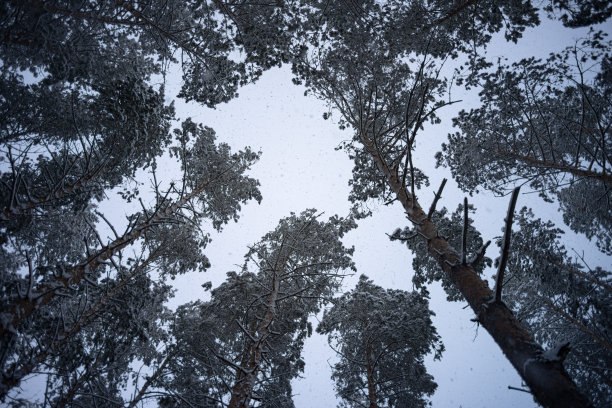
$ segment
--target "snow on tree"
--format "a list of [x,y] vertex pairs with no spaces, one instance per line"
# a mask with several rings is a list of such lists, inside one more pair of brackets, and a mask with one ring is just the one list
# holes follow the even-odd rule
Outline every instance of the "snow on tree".
[[461,111],[454,122],[460,131],[450,135],[448,144],[444,144],[438,156],[438,164],[448,165],[460,187],[472,193],[481,187],[502,195],[513,187],[514,183],[527,184],[548,201],[558,200],[566,223],[575,231],[595,239],[597,246],[608,254],[612,254],[612,210],[610,192],[612,166],[608,152],[612,146],[609,129],[612,124],[612,82],[609,74],[612,43],[606,40],[603,33],[592,33],[590,37],[559,53],[553,53],[547,60],[525,59],[508,66],[500,64],[496,71],[482,75],[481,107],[468,111]]
[[[413,283],[424,295],[428,295],[427,285],[439,280],[446,293],[449,301],[465,300],[463,296],[439,267],[435,260],[428,255],[426,243],[419,239],[419,235],[415,228],[407,227],[403,229],[398,229],[390,236],[390,240],[398,240],[405,243],[414,254],[412,266],[414,272]],[[461,248],[462,232],[464,221],[464,210],[463,205],[459,205],[456,211],[449,215],[446,208],[434,211],[431,218],[436,224],[440,235],[447,237],[451,245],[455,248]],[[466,252],[468,253],[474,269],[478,274],[482,274],[486,266],[492,266],[492,260],[486,257],[483,252],[491,242],[483,243],[481,235],[472,225],[473,220],[468,218],[468,228],[466,236],[467,247]],[[470,205],[468,210],[475,211]]]
[[334,365],[332,377],[335,381],[337,394],[343,401],[342,406],[375,408],[380,407],[424,407],[429,405],[426,397],[431,396],[437,387],[432,376],[427,373],[424,363],[424,356],[433,352],[434,358],[439,359],[444,348],[432,322],[427,299],[419,293],[382,288],[373,284],[364,274],[354,289],[333,300],[333,307],[325,311],[323,318],[317,328],[317,332],[328,335],[330,345],[339,356],[340,361]]
[[[8,240],[3,249],[8,253],[13,252],[27,264],[25,277],[12,265],[3,266],[3,275],[2,340],[3,370],[1,391],[3,396],[48,357],[46,349],[62,339],[57,337],[57,327],[63,327],[63,331],[71,331],[70,327],[77,324],[63,316],[66,310],[74,311],[77,322],[80,314],[97,303],[96,290],[105,276],[113,277],[121,273],[125,249],[139,242],[145,261],[155,264],[162,279],[192,270],[205,270],[210,265],[203,251],[209,239],[199,224],[207,221],[218,231],[230,220],[237,220],[241,205],[251,199],[261,200],[257,181],[244,174],[258,158],[258,154],[249,149],[233,154],[225,143],[216,144],[214,131],[187,120],[174,133],[177,145],[172,152],[183,165],[183,179],[163,190],[156,184],[154,204],[129,217],[127,229],[121,235],[109,224],[115,237],[104,242],[94,224],[97,218],[75,222],[94,212],[73,215],[64,210],[60,214],[70,218],[73,229],[49,228],[39,222],[36,227],[8,230]],[[52,222],[58,218],[52,214],[45,216]],[[39,356],[32,360],[27,357],[33,353]],[[98,212],[95,216],[106,220],[103,214]],[[133,281],[121,283],[131,285]]]
[[[589,406],[563,368],[564,344],[555,344],[534,319],[516,317],[480,277],[485,245],[470,225],[465,202],[462,229],[457,215],[435,210],[437,199],[426,214],[416,197],[429,178],[412,163],[416,141],[426,124],[439,122],[437,111],[454,102],[445,96],[450,82],[443,74],[446,59],[463,57],[470,75],[460,79],[468,86],[483,87],[483,118],[495,109],[505,114],[502,145],[511,170],[536,168],[535,181],[560,203],[569,226],[592,237],[609,253],[609,212],[607,201],[610,77],[609,44],[597,33],[587,43],[594,53],[579,47],[544,62],[526,59],[522,73],[502,65],[496,73],[483,51],[493,34],[501,32],[515,43],[527,27],[536,26],[542,16],[530,1],[501,0],[484,7],[476,1],[286,1],[277,3],[205,1],[93,2],[7,0],[0,5],[0,137],[4,166],[0,175],[0,336],[1,396],[10,392],[19,405],[18,383],[26,376],[43,368],[53,390],[47,394],[55,404],[105,405],[120,402],[131,361],[142,360],[152,371],[127,405],[133,407],[145,396],[162,395],[161,406],[183,405],[182,396],[207,407],[224,399],[237,406],[255,401],[262,406],[291,406],[289,379],[301,371],[300,348],[309,330],[304,315],[318,309],[339,276],[330,276],[325,288],[306,273],[325,265],[314,263],[292,278],[278,279],[301,262],[298,250],[280,243],[288,232],[268,235],[240,274],[228,277],[226,288],[244,287],[254,294],[246,304],[215,291],[221,301],[186,305],[177,316],[173,339],[157,328],[165,320],[166,278],[185,271],[209,267],[203,251],[209,236],[199,228],[204,221],[218,229],[236,217],[242,203],[260,197],[257,182],[243,175],[258,155],[248,149],[233,155],[227,146],[214,143],[214,131],[187,121],[172,134],[173,107],[164,103],[164,89],[152,79],[166,74],[169,64],[178,63],[183,74],[180,97],[212,107],[236,97],[239,86],[256,80],[265,69],[291,62],[296,81],[341,112],[340,126],[354,129],[354,139],[343,145],[355,162],[350,199],[356,204],[372,199],[399,201],[414,227],[394,235],[415,249],[419,284],[440,279],[454,298],[464,297],[540,402],[546,406]],[[601,346],[610,342],[602,335],[609,299],[592,288],[584,292],[577,305],[555,288],[536,284],[530,302],[543,302],[543,318],[559,318],[570,337],[583,336]],[[130,182],[140,169],[151,170],[154,200],[128,219],[126,232],[117,232],[95,205],[113,188],[128,202],[144,198]],[[611,10],[598,0],[582,2],[553,0],[544,10],[568,26],[586,26],[608,20]],[[157,293],[143,308],[152,312],[145,320],[137,313],[119,318],[115,295],[124,291],[139,297]],[[169,185],[157,179],[156,157],[168,151],[182,162],[184,178]],[[604,270],[584,271],[561,256],[559,269],[606,288]],[[524,301],[513,300],[511,277],[531,270],[513,271],[515,261],[539,254],[510,254],[508,303],[523,313]],[[500,85],[508,85],[533,121],[525,125],[519,105],[495,99]],[[293,329],[294,337],[272,329],[283,307],[296,312],[286,330]],[[598,58],[599,70],[593,77],[569,75],[574,68],[584,75],[590,69],[582,54]],[[598,374],[571,369],[579,385],[586,388]],[[117,336],[87,337],[105,324],[109,318]],[[546,142],[536,150],[515,141],[526,134]],[[584,347],[583,361],[598,361],[598,350]],[[275,255],[287,269],[269,268],[264,262]],[[335,218],[336,236],[354,223]],[[182,342],[192,354],[179,355],[170,340]],[[98,223],[105,223],[114,237],[102,239]],[[529,327],[550,350],[544,351],[522,325]],[[200,344],[222,349],[202,357]],[[243,324],[253,309],[259,313],[253,326]],[[226,305],[235,305],[239,314],[229,319]],[[293,285],[285,293],[274,286],[280,282]],[[159,273],[159,286],[149,280],[151,271]],[[324,249],[305,239],[315,255]],[[142,251],[140,255],[125,254],[131,245]],[[467,114],[457,119],[467,133]],[[160,343],[169,345],[160,353],[150,351]],[[607,398],[605,386],[593,398]],[[577,145],[561,137],[577,135]],[[356,208],[355,215],[367,216],[367,210]],[[143,336],[122,341],[136,331]],[[219,342],[204,335],[217,332]],[[585,200],[596,193],[602,200]],[[292,301],[305,310],[291,309]]]
[[329,300],[337,290],[347,271],[354,268],[351,258],[353,249],[345,247],[340,240],[345,233],[355,227],[355,221],[334,216],[325,221],[319,220],[321,215],[311,209],[280,220],[278,227],[248,249],[242,272],[228,272],[226,282],[211,291],[211,301],[190,303],[179,308],[171,330],[175,343],[171,348],[177,352],[169,359],[164,375],[151,385],[151,396],[163,395],[160,404],[165,407],[182,406],[183,401],[198,407],[226,405],[233,407],[259,406],[264,407],[292,407],[290,381],[298,376],[304,366],[301,354],[304,341],[313,332],[307,317],[319,311],[322,303]]
[[[129,284],[125,284],[105,300],[105,292],[99,294],[90,292],[93,300],[104,304],[87,305],[83,299],[71,298],[73,305],[66,301],[61,305],[65,322],[72,331],[56,338],[51,350],[45,350],[44,368],[47,374],[45,399],[53,406],[60,407],[87,404],[93,406],[113,401],[123,404],[123,391],[134,373],[134,362],[141,360],[148,361],[156,356],[156,346],[168,336],[163,328],[172,316],[163,305],[169,298],[174,290],[167,283],[156,283],[141,269],[139,273],[129,279]],[[104,288],[116,288],[127,275],[123,274],[116,279],[102,282]],[[78,313],[88,305],[90,309],[85,313]]]
[[305,18],[299,4],[292,2],[270,4],[253,1],[230,3],[217,0],[208,1],[156,0],[144,3],[129,1],[100,2],[96,1],[84,1],[77,3],[63,0],[35,1],[8,0],[0,8],[0,28],[4,34],[2,44],[3,68],[28,70],[44,77],[52,84],[86,81],[90,78],[111,75],[120,80],[129,73],[137,73],[146,77],[164,72],[171,63],[179,63],[183,74],[183,84],[180,96],[188,100],[195,100],[210,107],[235,98],[238,87],[255,80],[267,69],[288,62],[301,51],[296,32]]
[[[233,23],[221,24],[219,7],[207,3],[174,1],[137,4],[130,2],[26,2],[15,0],[0,4],[1,55],[0,82],[0,136],[4,166],[0,175],[1,234],[0,245],[1,314],[0,367],[2,371],[0,395],[18,397],[20,381],[45,366],[52,387],[62,393],[56,404],[68,403],[70,399],[100,403],[80,394],[91,378],[102,378],[109,365],[100,361],[86,363],[92,370],[75,372],[76,378],[59,377],[61,358],[73,361],[103,351],[114,339],[81,346],[82,352],[71,359],[66,342],[78,342],[118,300],[100,289],[116,291],[135,289],[139,274],[157,273],[163,280],[190,270],[204,270],[210,265],[203,252],[209,238],[200,224],[208,221],[216,230],[236,217],[241,205],[251,199],[261,200],[257,182],[244,174],[259,155],[248,149],[236,154],[225,144],[214,144],[214,132],[185,120],[179,132],[169,132],[174,118],[174,107],[165,104],[164,87],[154,83],[153,76],[165,73],[169,62],[178,62],[175,52],[180,51],[185,82],[183,96],[212,106],[235,97],[237,87],[257,78],[262,72],[260,55],[236,63],[230,55],[242,47]],[[107,198],[111,189],[118,189],[127,202],[142,200],[134,176],[144,169],[153,173],[154,202],[150,205],[141,202],[143,211],[128,217],[126,230],[118,231],[96,207],[96,202]],[[175,144],[170,153],[183,163],[184,178],[167,186],[169,180],[156,179],[156,159]],[[142,251],[140,264],[126,254],[128,246]],[[276,15],[271,8],[259,7],[260,19],[266,20]],[[99,224],[111,231],[112,238],[103,238]],[[117,389],[109,378],[103,394]],[[265,69],[277,64],[266,57]],[[206,67],[207,76],[192,67]],[[269,50],[276,47],[268,37]],[[255,5],[249,12],[254,19]]]
[[[399,201],[419,238],[425,241],[428,252],[452,283],[469,303],[483,327],[488,331],[529,387],[537,402],[545,406],[589,406],[589,400],[581,394],[561,364],[539,360],[543,350],[502,301],[495,298],[486,281],[479,277],[474,262],[478,257],[467,262],[466,245],[460,250],[454,249],[432,219],[432,211],[425,212],[418,201],[417,190],[427,178],[413,165],[413,154],[416,138],[426,124],[439,122],[435,112],[454,101],[447,99],[448,79],[442,75],[445,60],[458,54],[447,50],[462,43],[461,33],[445,25],[447,15],[442,15],[421,26],[424,35],[408,36],[403,32],[399,36],[397,29],[406,17],[397,11],[405,8],[366,3],[359,19],[339,19],[335,22],[343,27],[338,35],[331,35],[296,71],[313,93],[330,104],[341,115],[340,126],[354,129],[353,140],[343,145],[355,162],[351,200],[357,203],[370,199],[383,199],[387,202]],[[502,24],[488,24],[502,19],[508,13],[510,25],[517,28],[506,38],[516,41],[525,27],[538,22],[530,3],[514,3],[509,7],[492,8],[485,18],[477,20],[485,10],[468,2],[451,17],[463,16],[465,21],[470,21],[474,38],[467,41],[457,51],[466,51],[471,72],[480,73],[490,65],[476,47],[486,45],[491,34],[502,29]],[[469,84],[478,83],[469,77]]]
[[517,317],[533,334],[536,340],[550,350],[554,350],[560,346],[565,345],[566,352],[547,357],[563,360],[569,373],[584,393],[589,395],[595,406],[606,406],[612,399],[612,384],[609,380],[612,363],[612,330],[610,317],[612,301],[611,273],[600,268],[590,269],[577,257],[573,259],[559,242],[562,232],[551,223],[534,218],[530,210],[524,208],[517,213],[516,228],[512,235],[508,263],[503,286],[504,300],[512,309]]

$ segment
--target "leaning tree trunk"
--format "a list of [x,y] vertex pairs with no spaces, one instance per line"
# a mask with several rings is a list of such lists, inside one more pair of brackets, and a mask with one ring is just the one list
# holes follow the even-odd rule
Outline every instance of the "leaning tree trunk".
[[412,194],[408,192],[397,172],[388,168],[372,140],[360,133],[360,139],[366,150],[371,156],[406,212],[408,218],[415,226],[417,232],[426,240],[429,254],[434,259],[465,298],[477,316],[477,320],[490,334],[530,389],[536,401],[543,406],[553,408],[579,408],[592,406],[586,397],[582,395],[559,361],[551,361],[544,358],[542,347],[536,343],[530,334],[524,329],[508,307],[502,301],[492,301],[494,295],[487,285],[478,275],[471,265],[462,263],[457,253],[445,238],[439,235],[436,225],[429,219]]
[[242,355],[248,357],[248,365],[244,371],[238,371],[235,384],[232,388],[231,396],[228,408],[247,408],[252,398],[253,391],[262,361],[264,348],[271,333],[271,325],[276,315],[276,311],[277,301],[280,290],[280,279],[275,271],[272,284],[272,290],[269,296],[268,300],[266,313],[257,331],[257,337],[255,342],[249,341],[247,348]]

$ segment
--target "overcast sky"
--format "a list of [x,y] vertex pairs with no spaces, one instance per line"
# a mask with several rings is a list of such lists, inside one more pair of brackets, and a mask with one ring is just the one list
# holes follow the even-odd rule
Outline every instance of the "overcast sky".
[[[205,251],[213,266],[204,274],[189,274],[176,279],[177,294],[172,302],[173,306],[207,296],[199,285],[210,280],[214,287],[224,281],[226,271],[237,270],[249,245],[274,228],[280,218],[307,208],[316,208],[327,215],[348,215],[350,204],[347,200],[352,164],[345,153],[333,149],[343,140],[352,138],[350,131],[340,131],[333,122],[323,120],[322,115],[327,109],[324,103],[304,95],[304,88],[292,85],[290,68],[269,70],[256,84],[240,89],[240,97],[213,110],[176,100],[179,117],[190,117],[216,130],[219,141],[228,142],[235,150],[247,145],[264,153],[250,174],[261,181],[262,204],[251,203],[243,208],[239,222],[227,226],[221,234],[212,234],[213,241]],[[507,386],[521,387],[521,380],[489,335],[469,320],[475,316],[464,302],[448,303],[438,283],[431,286],[430,306],[435,313],[434,323],[446,347],[441,361],[427,360],[427,366],[439,387],[432,399],[433,407],[536,407],[530,394],[508,390]],[[407,224],[400,205],[384,206],[376,203],[373,216],[359,223],[359,228],[346,236],[345,244],[355,246],[355,261],[359,273],[345,281],[345,289],[353,289],[359,274],[366,274],[377,284],[386,288],[412,290],[411,254],[401,243],[389,241],[385,234]],[[416,164],[430,177],[431,186],[420,192],[419,198],[422,206],[428,208],[442,177],[450,178],[439,206],[454,210],[463,198],[446,169],[435,169],[433,156],[451,129],[450,120],[457,110],[478,102],[456,89],[452,97],[465,100],[441,113],[444,120],[441,125],[429,126],[417,138]],[[314,334],[306,343],[304,351],[306,366],[303,378],[294,382],[296,408],[334,407],[336,403],[330,369],[334,356],[324,337]],[[494,41],[489,51],[491,57],[504,56],[516,59],[536,55],[543,56],[572,44],[584,31],[563,29],[559,24],[548,23],[527,33],[516,47],[502,41]],[[508,199],[479,196],[469,200],[476,205],[475,224],[486,240],[500,235]],[[536,194],[521,194],[517,206],[533,206],[540,217],[551,219],[561,226],[562,222],[556,206],[543,204]],[[567,237],[567,246],[587,251],[587,259],[594,265],[609,266],[609,260],[593,250],[593,244],[570,233]],[[176,93],[177,78],[168,77],[168,97]],[[496,258],[498,247],[492,246],[486,255]]]

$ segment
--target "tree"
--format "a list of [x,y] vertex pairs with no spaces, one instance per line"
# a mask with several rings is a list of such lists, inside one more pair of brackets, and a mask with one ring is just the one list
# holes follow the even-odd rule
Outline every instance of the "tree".
[[[129,282],[110,296],[100,308],[70,336],[56,339],[62,345],[47,351],[47,356],[42,366],[47,375],[47,391],[44,398],[54,407],[74,406],[78,404],[108,404],[108,401],[114,401],[114,405],[123,404],[122,393],[135,369],[131,367],[138,360],[148,361],[155,357],[157,345],[166,338],[167,334],[163,328],[172,316],[163,305],[173,293],[172,287],[166,283],[155,283],[143,270],[138,274],[131,278]],[[79,305],[62,304],[66,323],[72,323],[70,318],[77,313],[85,302],[79,298],[71,300]],[[116,282],[101,282],[107,288],[117,284]],[[118,280],[126,276],[121,274]]]
[[219,0],[207,1],[152,1],[144,3],[129,1],[104,2],[86,1],[76,4],[62,0],[45,1],[11,0],[4,3],[0,9],[2,40],[3,68],[16,69],[25,68],[34,73],[42,73],[48,83],[86,81],[90,78],[106,76],[110,73],[118,79],[135,67],[145,77],[163,72],[169,63],[180,63],[183,73],[183,86],[180,96],[212,107],[236,97],[238,87],[259,78],[264,70],[290,61],[301,50],[294,34],[305,16],[297,13],[301,6],[292,2],[274,4],[252,1],[230,3]]
[[610,203],[610,192],[612,167],[609,153],[612,141],[609,134],[612,123],[612,82],[606,72],[612,43],[604,40],[604,34],[593,32],[592,36],[561,52],[552,54],[546,61],[531,59],[522,60],[509,66],[500,64],[496,71],[485,74],[480,94],[482,105],[478,108],[460,112],[454,123],[461,130],[449,136],[449,141],[438,155],[438,163],[449,166],[460,187],[471,193],[481,187],[502,195],[516,183],[527,184],[547,200],[557,199],[567,226],[594,239],[598,247],[607,254],[612,254],[612,207]]
[[[27,259],[28,274],[25,278],[16,270],[4,269],[3,294],[5,300],[2,311],[3,324],[0,330],[2,337],[2,397],[54,353],[48,351],[59,351],[57,341],[66,346],[61,333],[68,331],[74,336],[71,326],[83,331],[80,315],[92,307],[108,308],[109,304],[98,300],[106,294],[97,290],[105,276],[115,280],[117,286],[134,285],[133,274],[125,272],[122,263],[123,249],[140,242],[146,264],[154,264],[163,280],[174,275],[192,270],[205,270],[210,264],[202,252],[208,241],[208,235],[201,230],[200,223],[206,220],[218,231],[230,220],[237,220],[241,204],[253,198],[261,200],[257,181],[244,175],[259,155],[247,149],[238,153],[232,153],[226,144],[215,144],[215,132],[187,120],[174,134],[178,144],[171,151],[182,162],[183,176],[180,183],[172,183],[164,192],[155,181],[155,201],[153,206],[129,217],[125,232],[119,235],[109,223],[110,228],[115,236],[107,242],[103,241],[93,224],[97,219],[85,220],[82,225],[74,222],[84,215],[59,212],[64,217],[71,216],[74,231],[62,235],[67,242],[47,242],[40,235],[41,225],[36,229],[17,230],[8,236],[17,253]],[[74,318],[66,319],[64,310],[74,311]],[[83,254],[83,232],[87,233],[85,250]],[[97,239],[99,248],[89,249]],[[63,328],[58,338],[57,327]],[[58,231],[41,229],[44,233]],[[73,355],[67,353],[66,358],[72,359]],[[105,221],[104,214],[97,213]]]
[[[341,127],[349,126],[355,131],[353,140],[344,146],[355,161],[352,201],[383,198],[387,201],[399,201],[419,236],[425,240],[429,254],[468,302],[476,314],[478,322],[489,332],[529,387],[536,400],[544,406],[590,406],[587,398],[581,395],[561,364],[540,358],[544,351],[534,340],[503,302],[495,298],[485,281],[479,277],[473,264],[467,262],[466,250],[458,251],[451,246],[431,218],[432,212],[426,213],[417,201],[416,190],[424,179],[413,164],[412,153],[416,136],[427,122],[437,123],[436,110],[453,102],[445,99],[446,80],[440,76],[445,56],[445,45],[453,44],[453,40],[446,40],[440,33],[452,34],[457,43],[463,40],[450,28],[434,33],[424,29],[425,42],[419,42],[419,38],[396,34],[397,21],[402,21],[390,6],[379,12],[376,5],[370,7],[360,20],[352,21],[343,20],[342,38],[332,38],[312,56],[299,73],[313,92],[341,113]],[[483,24],[474,29],[474,46],[485,45],[489,34],[502,27]],[[527,2],[511,11],[525,17],[534,11]],[[477,58],[469,61],[472,69],[477,70],[487,66],[486,61]],[[522,28],[537,21],[524,18],[510,20]],[[436,29],[444,26],[444,16],[432,22]],[[473,16],[468,9],[456,13]],[[496,16],[497,9],[491,12],[492,16],[501,17],[506,9]]]
[[431,320],[431,315],[426,298],[415,292],[410,293],[399,290],[386,290],[376,285],[362,274],[356,288],[334,300],[332,309],[327,309],[316,331],[328,335],[330,345],[339,354],[340,362],[334,365],[332,377],[335,381],[338,396],[342,398],[347,406],[376,408],[381,406],[396,407],[424,407],[428,405],[424,397],[432,395],[437,386],[431,375],[427,374],[423,360],[426,354],[433,352],[438,360],[444,348]]
[[[541,403],[548,406],[588,406],[556,357],[550,360],[498,296],[494,297],[478,273],[483,250],[467,242],[470,228],[466,209],[459,252],[443,234],[443,221],[433,206],[427,214],[417,202],[417,191],[429,181],[413,162],[414,141],[426,124],[439,122],[435,112],[454,101],[445,99],[449,81],[443,75],[444,61],[464,56],[470,73],[465,84],[477,87],[490,65],[482,51],[494,33],[503,31],[508,40],[517,41],[525,29],[539,22],[538,10],[528,1],[501,0],[486,6],[471,0],[462,2],[374,1],[235,3],[191,1],[118,2],[9,0],[0,4],[0,110],[0,135],[8,168],[1,176],[0,293],[2,297],[0,355],[3,395],[42,362],[58,357],[64,366],[50,366],[51,375],[68,367],[79,367],[78,376],[57,382],[62,391],[59,402],[75,397],[81,404],[94,403],[93,392],[78,394],[82,384],[96,388],[95,376],[108,379],[97,388],[112,401],[123,379],[105,375],[126,366],[124,360],[114,366],[105,351],[118,343],[109,338],[90,344],[78,338],[83,323],[95,325],[90,309],[105,317],[107,295],[98,290],[105,274],[114,284],[106,290],[131,284],[136,267],[123,265],[127,246],[142,244],[145,260],[160,268],[162,277],[195,268],[204,269],[209,265],[201,251],[208,239],[198,224],[208,218],[216,229],[235,217],[241,203],[259,196],[256,182],[242,175],[257,154],[231,155],[227,147],[210,145],[212,130],[185,121],[170,152],[183,160],[183,181],[166,186],[155,178],[155,158],[170,148],[172,108],[164,104],[163,86],[153,85],[153,78],[164,77],[168,63],[180,62],[183,72],[182,97],[211,107],[235,97],[239,86],[257,79],[266,68],[291,61],[297,80],[342,112],[341,126],[354,128],[355,138],[344,146],[356,163],[351,198],[355,203],[374,198],[400,202],[418,237],[424,238],[427,250],[457,291],[454,295],[464,297]],[[515,158],[546,168],[574,165],[574,188],[557,195],[573,228],[606,240],[607,207],[596,207],[595,216],[580,216],[581,194],[594,192],[594,179],[607,179],[608,113],[610,62],[606,56],[593,83],[603,87],[603,97],[588,80],[550,90],[555,96],[536,103],[557,109],[560,101],[573,109],[573,119],[586,100],[591,106],[579,112],[587,125],[597,122],[599,135],[589,140],[593,127],[582,128],[580,151],[591,150],[592,167],[572,158],[529,157],[523,151],[510,151]],[[120,234],[107,222],[114,238],[104,240],[95,224],[107,218],[94,207],[112,188],[121,188],[127,202],[144,197],[128,183],[140,168],[152,169],[154,202],[129,218],[126,233]],[[254,331],[242,330],[245,347],[236,347],[232,385],[235,404],[251,399],[254,382],[264,363],[263,333],[270,327],[255,325]],[[563,11],[561,18],[568,25],[586,25],[607,20],[611,11],[598,1],[578,2],[551,1],[548,12]],[[165,358],[150,358],[156,372],[142,387],[156,381],[175,360],[171,345]],[[69,333],[78,359],[57,352],[65,340],[55,333]],[[273,380],[279,395],[289,396],[287,381]],[[184,376],[180,383],[188,390],[201,379]],[[529,67],[538,79],[553,77],[535,65]],[[559,316],[573,316],[549,298]],[[297,367],[277,365],[277,374]],[[64,310],[73,312],[66,327]],[[248,369],[236,364],[244,356]],[[607,47],[596,37],[593,46]],[[574,319],[594,335],[593,329]],[[101,353],[98,360],[89,351]]]
[[[479,275],[483,273],[485,266],[492,266],[492,260],[483,255],[491,241],[483,243],[481,235],[472,225],[473,219],[464,220],[464,205],[459,205],[456,211],[449,215],[447,209],[435,210],[431,213],[431,218],[438,228],[439,235],[446,237],[454,248],[462,248],[464,221],[467,221],[467,232],[464,237],[467,247],[465,251],[467,259]],[[414,255],[412,266],[414,274],[412,280],[415,287],[420,290],[423,295],[428,296],[427,285],[435,281],[440,281],[443,288],[447,294],[447,300],[452,301],[464,300],[463,296],[439,267],[436,261],[429,256],[426,243],[420,239],[415,227],[407,227],[402,230],[398,228],[389,239],[404,242]],[[473,207],[468,205],[468,210],[475,211]]]
[[[263,70],[257,67],[262,58],[251,54],[249,61],[236,61],[228,56],[241,47],[227,15],[221,25],[216,6],[200,2],[109,3],[11,0],[0,5],[0,46],[3,64],[0,70],[0,139],[4,147],[1,159],[9,163],[0,176],[1,231],[0,248],[0,293],[2,297],[0,359],[2,378],[0,393],[3,399],[27,376],[44,366],[51,382],[62,395],[56,403],[69,403],[70,399],[100,403],[80,394],[83,386],[115,369],[105,359],[92,360],[95,353],[106,353],[114,339],[79,343],[118,300],[104,291],[136,290],[138,274],[159,273],[162,280],[190,270],[205,270],[209,264],[202,252],[209,238],[199,224],[207,219],[216,230],[232,219],[236,220],[241,204],[252,198],[260,200],[257,181],[243,175],[258,156],[250,150],[233,155],[227,145],[214,145],[214,132],[185,120],[170,152],[183,162],[183,181],[169,184],[156,178],[156,158],[166,152],[172,145],[171,121],[175,119],[173,107],[164,104],[164,85],[154,85],[151,77],[165,73],[168,62],[177,62],[176,51],[181,51],[185,80],[183,96],[212,106],[235,97],[237,87],[257,78]],[[129,202],[143,199],[134,180],[136,172],[149,169],[153,174],[154,203],[128,218],[125,232],[119,233],[95,207],[114,188]],[[63,367],[80,367],[81,362],[90,368],[72,382],[59,375]],[[131,244],[142,250],[143,268],[124,254]],[[277,15],[272,8],[262,7],[258,18],[263,21]],[[103,240],[98,223],[105,223],[113,238]],[[135,358],[130,343],[125,343],[126,363]],[[102,395],[118,389],[108,377]],[[122,331],[117,328],[117,339],[127,333],[128,317]],[[275,64],[274,59],[265,56],[266,69]],[[69,354],[67,344],[79,351]],[[276,47],[269,37],[269,49]]]
[[292,403],[290,381],[299,375],[304,365],[301,355],[304,340],[313,332],[307,317],[319,311],[321,304],[329,299],[339,287],[346,270],[354,267],[351,260],[352,248],[345,248],[340,240],[345,233],[355,227],[355,221],[334,216],[325,221],[319,221],[315,210],[310,209],[280,220],[278,227],[248,249],[242,272],[228,272],[226,282],[211,291],[211,301],[190,303],[179,308],[171,331],[176,343],[172,348],[177,351],[167,365],[166,374],[153,384],[161,391],[152,391],[152,395],[163,394],[163,406],[214,406],[247,407],[254,403],[262,407],[291,407]]
[[600,0],[591,0],[581,1],[553,0],[550,5],[543,8],[554,17],[557,13],[561,13],[559,18],[565,26],[572,27],[579,27],[590,26],[599,23],[603,23],[612,16],[612,7],[608,2]]

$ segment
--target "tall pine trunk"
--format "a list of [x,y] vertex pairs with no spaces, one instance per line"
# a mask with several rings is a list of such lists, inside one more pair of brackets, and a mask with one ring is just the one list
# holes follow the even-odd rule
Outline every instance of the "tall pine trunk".
[[368,392],[369,408],[379,408],[376,402],[377,399],[374,375],[374,371],[372,366],[371,355],[372,351],[371,344],[368,343],[366,350],[366,376],[368,388]]
[[431,221],[401,180],[397,172],[388,168],[372,140],[360,132],[360,140],[402,205],[409,219],[415,226],[417,232],[426,239],[429,254],[434,259],[465,298],[475,313],[478,321],[490,334],[530,389],[536,401],[545,407],[556,408],[579,408],[592,406],[586,397],[582,395],[563,367],[562,362],[546,360],[543,355],[544,351],[521,325],[512,312],[503,302],[492,302],[493,294],[486,283],[480,278],[472,266],[462,264],[456,252],[445,238],[439,235],[436,225]]
[[268,299],[266,313],[257,331],[257,336],[254,342],[249,340],[247,348],[243,351],[243,363],[246,356],[248,360],[247,366],[242,365],[244,371],[240,370],[237,372],[235,385],[232,388],[231,397],[228,408],[247,408],[253,396],[253,391],[259,372],[259,368],[262,362],[263,351],[267,340],[271,333],[270,327],[276,315],[276,309],[280,288],[280,281],[278,272],[275,271],[273,276],[272,289]]

